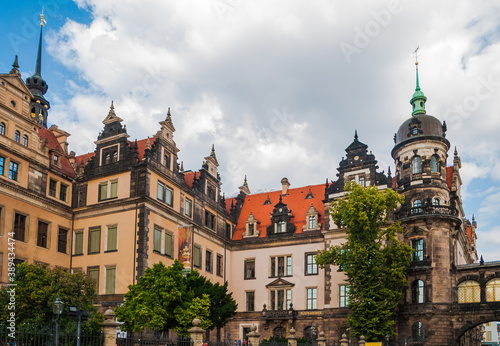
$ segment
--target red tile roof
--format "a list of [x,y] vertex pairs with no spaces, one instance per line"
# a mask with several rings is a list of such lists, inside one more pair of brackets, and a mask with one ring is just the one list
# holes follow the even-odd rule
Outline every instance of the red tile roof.
[[186,172],[184,175],[185,182],[187,187],[190,189],[192,189],[193,185],[193,181],[194,179],[195,173],[199,173],[197,172]]
[[[40,128],[39,134],[47,143],[49,150],[56,150],[61,153],[65,153],[61,146],[59,142],[53,133],[53,132],[45,128]],[[55,170],[72,178],[74,178],[76,175],[74,170],[66,155],[60,155],[60,159],[61,167],[57,166],[51,163],[51,169]]]
[[468,227],[467,230],[469,241],[470,245],[472,242],[472,227]]
[[233,198],[227,198],[225,199],[226,207],[226,211],[227,215],[230,215],[231,206],[233,203],[236,204],[236,198],[232,197]]
[[[302,233],[302,228],[306,223],[306,214],[312,203],[318,212],[318,223],[324,225],[324,205],[323,201],[325,188],[325,184],[320,184],[291,189],[288,190],[287,195],[282,198],[283,203],[287,204],[293,216],[292,221],[297,228],[295,233],[299,234]],[[246,221],[251,212],[258,221],[256,230],[260,231],[260,238],[266,237],[266,233],[267,227],[271,225],[271,220],[270,216],[275,206],[278,202],[282,191],[278,191],[268,192],[246,196],[232,240],[241,240],[246,228]],[[314,198],[306,199],[310,189]],[[263,205],[269,195],[271,203],[267,205]],[[226,207],[231,204],[230,198],[226,202]]]
[[[148,138],[140,140],[137,141],[138,150],[138,154],[139,160],[142,160],[144,157],[144,155]],[[149,138],[150,143],[150,147],[152,145],[155,139],[153,138]],[[130,146],[134,146],[134,142],[131,142],[129,141]]]
[[448,188],[451,189],[452,187],[453,170],[454,168],[453,166],[449,166],[448,168],[447,166],[447,178]]

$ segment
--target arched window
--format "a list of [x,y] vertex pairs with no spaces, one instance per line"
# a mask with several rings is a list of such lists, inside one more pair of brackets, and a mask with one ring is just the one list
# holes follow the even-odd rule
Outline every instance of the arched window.
[[415,126],[412,130],[412,135],[417,135],[418,133],[418,128],[416,127]]
[[118,155],[116,151],[114,153],[113,151],[112,158],[112,162],[117,162],[118,160]]
[[411,163],[412,169],[412,174],[422,173],[422,162],[420,157],[419,156],[415,156],[412,160],[412,165]]
[[0,123],[0,135],[5,135],[5,130],[6,128],[5,123],[1,122]]
[[304,332],[303,334],[306,341],[309,342],[313,341],[317,339],[317,331],[316,327],[312,326],[308,326],[304,328]]
[[439,198],[434,198],[432,203],[434,207],[435,206],[439,206],[440,205],[440,201]]
[[421,304],[425,302],[424,299],[424,282],[421,280],[416,280],[414,281],[413,281],[411,289],[412,289],[412,303],[416,303]]
[[16,130],[15,132],[15,136],[14,137],[15,141],[19,143],[20,141],[20,131]]
[[110,155],[111,154],[107,153],[105,155],[105,162],[103,163],[108,164],[110,163]]
[[495,279],[491,280],[486,284],[486,298],[487,302],[500,301],[500,278]]
[[286,336],[286,332],[285,328],[281,327],[276,327],[273,331],[273,336],[277,337],[278,338],[282,338]]
[[25,135],[23,137],[23,146],[26,146],[27,148],[28,144],[28,137],[29,136]]
[[412,248],[414,252],[413,253],[413,261],[423,261],[424,259],[424,244],[423,239],[414,239],[416,240],[412,240]]
[[413,214],[421,214],[422,212],[422,208],[421,210],[422,204],[421,200],[415,200],[413,203],[412,215]]
[[412,326],[412,341],[415,342],[425,342],[425,327],[423,323],[421,322],[415,322]]
[[359,185],[363,186],[364,187],[366,186],[365,179],[364,177],[360,177],[359,180]]
[[430,162],[431,172],[439,172],[439,164],[438,157],[434,155],[433,157],[432,155]]
[[463,282],[458,285],[458,303],[476,303],[480,302],[480,285],[477,281],[469,280]]

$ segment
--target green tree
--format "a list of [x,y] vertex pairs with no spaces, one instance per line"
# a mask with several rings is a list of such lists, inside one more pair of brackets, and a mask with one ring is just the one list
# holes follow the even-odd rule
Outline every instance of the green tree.
[[350,285],[350,296],[349,307],[351,311],[348,317],[348,323],[354,336],[358,337],[364,335],[367,340],[383,340],[386,334],[391,336],[395,334],[394,312],[403,295],[402,290],[407,283],[405,275],[405,269],[410,263],[412,250],[408,245],[398,241],[395,236],[403,230],[398,222],[390,223],[389,217],[398,205],[404,201],[404,197],[399,195],[390,188],[380,192],[375,186],[365,187],[349,182],[346,186],[346,197],[332,204],[331,211],[332,218],[338,227],[345,229],[347,236],[347,241],[341,245],[333,246],[328,250],[321,251],[316,258],[317,263],[324,266],[330,264],[339,266],[339,271],[344,272]]
[[200,275],[198,271],[194,271],[187,275],[187,285],[193,293],[195,297],[201,297],[205,294],[209,294],[210,304],[210,319],[212,323],[211,327],[208,329],[220,328],[224,327],[230,318],[236,314],[237,304],[233,298],[232,293],[228,293],[228,285],[227,280],[222,286],[218,283],[214,284],[204,277]]
[[186,308],[178,307],[175,312],[176,314],[176,319],[178,323],[177,327],[173,329],[181,336],[184,337],[189,337],[189,333],[188,331],[192,326],[192,321],[196,318],[200,319],[200,327],[206,330],[212,328],[212,322],[210,319],[210,309],[211,303],[210,298],[208,294],[203,294],[202,298],[198,297],[193,298]]
[[[99,323],[103,320],[103,316],[99,313],[94,305],[97,299],[96,287],[94,282],[86,275],[80,272],[71,273],[66,269],[58,267],[50,269],[45,265],[37,263],[31,264],[21,263],[16,267],[15,286],[16,293],[15,308],[17,325],[21,328],[29,326],[40,328],[47,327],[56,319],[52,309],[52,304],[58,296],[67,306],[75,306],[89,313],[89,322],[83,325],[83,331],[95,331],[100,329]],[[6,321],[11,310],[8,310],[9,295],[6,287],[0,291],[0,317],[2,321]],[[68,331],[76,330],[76,322],[67,316],[65,312],[60,317],[60,325],[65,327]]]
[[[227,282],[223,285],[212,283],[196,271],[191,272],[185,276],[182,275],[183,264],[176,260],[172,266],[166,268],[163,263],[158,263],[147,269],[144,276],[139,279],[136,285],[129,285],[129,290],[125,295],[125,303],[115,310],[116,316],[119,321],[124,322],[122,329],[137,332],[141,331],[145,328],[165,330],[171,329],[178,330],[185,336],[195,317],[200,319],[204,328],[211,329],[224,326],[229,318],[235,315],[237,307],[231,293],[227,293]],[[208,314],[205,317],[205,307]]]
[[178,322],[175,317],[175,310],[183,307],[191,298],[186,295],[187,290],[186,285],[186,281],[182,274],[183,264],[176,260],[172,266],[167,267],[161,262],[154,264],[152,268],[147,268],[144,274],[135,285],[129,285],[129,290],[125,295],[125,303],[121,306],[115,309],[116,316],[117,320],[125,323],[120,327],[124,330],[130,330],[134,332],[139,332],[146,328],[153,329],[167,330],[178,326]]

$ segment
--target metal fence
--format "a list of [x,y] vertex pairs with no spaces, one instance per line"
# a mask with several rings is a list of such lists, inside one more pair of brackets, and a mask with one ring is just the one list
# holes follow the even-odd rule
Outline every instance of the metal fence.
[[116,345],[121,346],[192,346],[192,342],[189,338],[187,339],[179,338],[175,339],[165,338],[157,336],[151,335],[138,335],[134,336],[130,336],[123,338],[116,338]]
[[[17,330],[14,335],[16,335],[14,339],[9,336],[10,332],[5,328],[0,328],[0,346],[51,346],[55,345],[55,333],[49,332],[46,330],[39,330],[35,329],[31,330]],[[104,341],[103,333],[99,332],[93,335],[81,335],[80,340],[80,345],[91,346],[102,346]],[[77,336],[75,332],[71,334],[59,334],[59,346],[77,346]]]

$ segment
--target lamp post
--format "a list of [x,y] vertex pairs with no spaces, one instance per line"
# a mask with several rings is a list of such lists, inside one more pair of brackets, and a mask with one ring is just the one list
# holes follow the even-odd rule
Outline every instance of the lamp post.
[[58,346],[59,330],[59,317],[63,311],[64,307],[64,304],[58,296],[57,298],[52,304],[52,308],[53,312],[56,316],[56,340],[55,345]]

